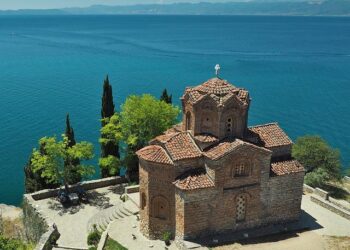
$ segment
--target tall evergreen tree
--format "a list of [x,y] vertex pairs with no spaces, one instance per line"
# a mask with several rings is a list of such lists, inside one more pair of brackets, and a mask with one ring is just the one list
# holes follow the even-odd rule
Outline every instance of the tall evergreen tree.
[[165,102],[169,104],[172,104],[172,95],[168,95],[167,89],[164,89],[160,98],[160,100]]
[[[114,115],[115,111],[115,106],[113,100],[112,86],[110,84],[108,74],[106,78],[104,81],[103,87],[102,102],[101,117],[102,125],[103,128],[109,122],[110,118]],[[112,140],[106,143],[101,143],[101,159],[105,159],[109,156],[113,156],[119,159],[120,158],[119,151],[119,147],[118,143],[114,143]],[[101,175],[103,178],[111,175],[111,172],[106,167],[102,167],[100,166],[101,171]],[[107,139],[105,134],[101,133],[101,137],[102,141],[106,141],[102,139]]]
[[[68,183],[71,184],[75,184],[81,181],[81,176],[79,173],[77,168],[76,167],[80,165],[80,163],[79,159],[73,159],[69,161],[71,162],[66,161],[64,165],[68,168],[70,168],[69,172],[70,172],[68,179]],[[74,129],[71,127],[70,122],[69,114],[67,114],[66,119],[66,123],[65,136],[66,136],[68,140],[67,147],[72,147],[77,144],[76,143],[76,142],[74,134]]]
[[112,86],[110,84],[108,75],[107,75],[105,80],[104,81],[103,87],[102,104],[101,114],[102,120],[102,125],[103,127],[105,123],[104,119],[112,117],[115,111],[115,106],[113,102]]

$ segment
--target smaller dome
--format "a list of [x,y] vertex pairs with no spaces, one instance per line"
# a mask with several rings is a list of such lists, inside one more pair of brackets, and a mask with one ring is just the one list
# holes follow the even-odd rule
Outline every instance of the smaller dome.
[[231,92],[238,91],[238,90],[235,86],[231,84],[227,81],[219,78],[212,78],[200,85],[193,88],[193,90],[195,90],[202,93],[203,94],[213,94],[221,96],[221,95],[225,95]]

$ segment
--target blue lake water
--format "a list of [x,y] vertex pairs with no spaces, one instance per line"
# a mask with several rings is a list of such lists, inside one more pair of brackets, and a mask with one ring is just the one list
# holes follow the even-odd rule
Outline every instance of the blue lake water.
[[165,87],[173,94],[176,104],[180,104],[179,99],[185,87],[198,84],[213,76],[215,63],[221,64],[221,76],[236,85],[248,89],[253,99],[248,120],[251,125],[276,121],[286,130],[292,139],[305,134],[318,134],[328,140],[331,145],[340,149],[345,167],[350,165],[350,17],[267,17],[243,16],[28,16],[0,17],[0,203],[19,204],[23,193],[23,168],[38,139],[47,135],[60,135],[65,129],[65,115],[69,111],[77,139],[90,141],[95,144],[95,153],[99,155],[98,139],[99,135],[102,80],[108,72],[113,87],[115,102],[118,108],[129,94],[149,93],[158,96]]

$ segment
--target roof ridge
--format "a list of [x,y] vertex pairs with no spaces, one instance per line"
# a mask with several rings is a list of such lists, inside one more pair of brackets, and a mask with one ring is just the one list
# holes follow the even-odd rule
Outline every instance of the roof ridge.
[[266,126],[274,125],[278,125],[279,126],[278,122],[269,122],[271,123],[261,124],[256,125],[252,126],[247,127],[249,128],[256,128]]

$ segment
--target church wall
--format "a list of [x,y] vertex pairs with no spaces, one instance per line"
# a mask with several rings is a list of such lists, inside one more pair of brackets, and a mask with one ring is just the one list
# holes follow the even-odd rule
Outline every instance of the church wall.
[[268,222],[285,221],[298,220],[301,213],[301,201],[303,192],[303,188],[304,172],[300,172],[298,173],[284,175],[280,176],[270,177],[268,184],[269,194],[268,198],[267,211],[266,217]]
[[[175,231],[175,191],[174,186],[172,183],[175,179],[175,175],[174,166],[151,163],[143,161],[140,161],[140,200],[141,204],[140,215],[141,223],[140,227],[143,234],[152,239],[161,238],[164,232],[168,231],[174,235]],[[142,210],[143,205],[142,202],[144,199],[146,204]]]

